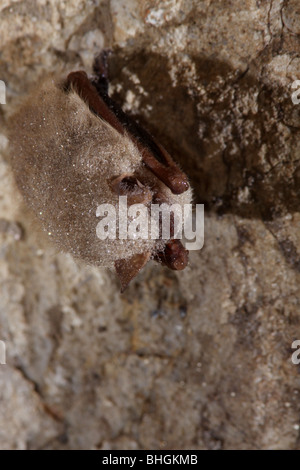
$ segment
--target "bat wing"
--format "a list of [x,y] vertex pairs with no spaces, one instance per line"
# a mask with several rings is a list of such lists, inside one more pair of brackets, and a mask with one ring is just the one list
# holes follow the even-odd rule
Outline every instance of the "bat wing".
[[136,277],[139,272],[146,264],[149,260],[151,255],[150,251],[145,253],[137,254],[128,259],[120,259],[115,262],[115,267],[117,275],[121,283],[121,293],[123,293],[133,278]]

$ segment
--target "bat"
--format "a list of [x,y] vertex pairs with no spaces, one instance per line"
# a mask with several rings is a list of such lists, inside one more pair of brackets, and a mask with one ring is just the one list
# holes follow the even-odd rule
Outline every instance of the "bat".
[[120,198],[126,196],[129,208],[139,204],[145,206],[150,215],[150,207],[154,204],[178,205],[182,208],[191,202],[192,192],[187,177],[162,146],[115,103],[108,94],[108,72],[107,59],[109,53],[105,51],[95,59],[93,73],[90,77],[83,71],[70,72],[66,77],[51,75],[42,80],[20,104],[10,120],[8,133],[11,164],[18,187],[26,202],[41,222],[44,229],[62,251],[71,253],[74,257],[93,265],[114,268],[121,284],[122,292],[151,258],[175,270],[183,270],[188,263],[188,254],[179,239],[173,238],[174,220],[170,217],[170,237],[163,239],[160,219],[157,227],[159,235],[155,240],[151,236],[122,239],[118,236],[113,239],[109,235],[115,226],[118,234],[119,221],[107,225],[108,238],[100,239],[97,235],[97,208],[106,203],[118,211]]

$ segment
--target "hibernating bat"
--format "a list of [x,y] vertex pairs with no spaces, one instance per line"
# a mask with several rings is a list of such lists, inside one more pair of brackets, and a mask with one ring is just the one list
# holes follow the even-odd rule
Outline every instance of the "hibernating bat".
[[131,280],[150,259],[154,259],[176,270],[185,268],[188,261],[188,254],[179,240],[158,238],[134,239],[99,239],[96,230],[99,220],[96,214],[99,205],[108,203],[117,208],[120,195],[127,195],[128,205],[141,203],[149,207],[151,203],[178,204],[182,206],[191,202],[191,190],[186,176],[175,163],[167,152],[153,137],[130,118],[108,95],[106,56],[104,52],[95,60],[94,73],[90,78],[84,71],[73,72],[64,78],[52,75],[42,81],[19,106],[10,120],[9,135],[11,162],[17,184],[26,202],[33,210],[47,232],[63,251],[70,252],[74,257],[94,265],[115,268],[123,291]]

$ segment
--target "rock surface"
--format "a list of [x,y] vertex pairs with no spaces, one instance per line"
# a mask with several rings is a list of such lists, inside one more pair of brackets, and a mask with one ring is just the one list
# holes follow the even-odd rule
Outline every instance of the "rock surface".
[[[7,104],[0,106],[0,339],[6,343],[6,365],[0,365],[0,449],[299,449],[300,368],[291,362],[293,340],[300,339],[300,191],[300,106],[291,102],[292,82],[300,78],[300,12],[297,0],[264,2],[251,0],[213,2],[209,0],[93,0],[86,1],[2,0],[0,4],[0,77],[7,85]],[[104,47],[114,50],[110,60],[111,94],[167,147],[193,181],[195,202],[206,203],[205,246],[200,252],[191,252],[189,268],[176,274],[152,262],[121,296],[114,273],[76,263],[69,255],[58,253],[38,227],[15,188],[8,160],[5,125],[19,98],[47,72],[91,68],[93,57]]]

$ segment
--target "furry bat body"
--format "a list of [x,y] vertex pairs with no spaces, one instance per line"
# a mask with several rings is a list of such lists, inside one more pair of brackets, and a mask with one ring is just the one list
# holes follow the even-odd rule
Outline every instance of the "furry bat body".
[[99,220],[96,214],[99,205],[109,203],[118,209],[119,195],[127,195],[129,205],[136,203],[148,205],[152,202],[183,205],[191,203],[191,192],[186,177],[163,148],[113,103],[106,93],[107,78],[106,69],[101,63],[96,66],[97,75],[89,79],[84,72],[72,72],[65,80],[51,76],[41,83],[21,105],[11,120],[9,133],[11,160],[17,184],[25,200],[41,221],[44,228],[61,249],[90,264],[115,268],[123,291],[130,281],[152,257],[173,269],[183,269],[187,263],[187,252],[178,240],[148,239],[98,239],[96,230]]

